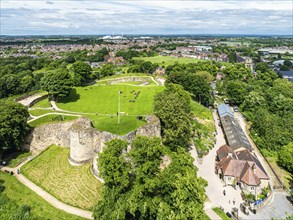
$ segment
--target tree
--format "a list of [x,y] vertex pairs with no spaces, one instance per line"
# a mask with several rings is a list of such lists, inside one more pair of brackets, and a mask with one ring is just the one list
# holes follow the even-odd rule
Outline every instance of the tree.
[[191,135],[190,116],[190,98],[180,85],[166,84],[167,88],[164,92],[159,93],[155,96],[154,107],[154,111],[156,115],[160,118],[162,129],[163,142],[173,150],[176,151],[179,147],[188,148],[189,146],[189,140]]
[[178,84],[182,85],[185,90],[189,92],[193,95],[195,100],[204,105],[207,106],[211,103],[211,89],[209,83],[201,76],[189,73],[185,73],[177,72],[175,73],[170,73],[167,79],[166,83],[171,83]]
[[[112,178],[108,178],[104,175],[114,176],[111,172],[101,174],[105,181],[105,186],[102,194],[102,198],[98,203],[95,209],[94,214],[95,219],[204,219],[203,205],[206,198],[205,191],[206,181],[196,176],[197,170],[193,164],[193,158],[183,149],[175,153],[165,154],[169,151],[161,144],[159,138],[137,137],[133,142],[126,153],[126,142],[116,139],[106,144],[106,148],[99,154],[99,158],[103,158],[103,162],[99,162],[101,170],[107,167],[114,171],[119,183],[124,179],[128,184],[121,186],[121,184],[109,185],[108,180],[113,183]],[[166,155],[169,159],[169,163],[162,168],[162,157]],[[115,163],[115,166],[108,165]],[[112,150],[107,150],[108,146]]]
[[86,63],[80,61],[76,61],[72,66],[74,73],[74,79],[75,85],[80,85],[89,81],[91,78],[92,69],[90,65]]
[[260,108],[262,108],[266,106],[266,102],[265,98],[258,93],[258,92],[253,91],[249,93],[248,96],[246,96],[243,102],[240,107],[242,110],[243,111],[248,112],[253,114]]
[[5,151],[9,149],[17,150],[21,148],[24,142],[26,135],[29,130],[29,126],[27,123],[27,118],[30,116],[26,108],[20,104],[10,101],[6,101],[0,100],[0,113],[1,111],[0,118],[0,156]]
[[41,80],[41,88],[46,91],[47,91],[51,99],[52,98],[58,100],[58,97],[64,97],[70,94],[71,91],[73,86],[73,82],[70,75],[66,69],[58,69],[58,70],[46,74]]
[[108,63],[104,65],[103,65],[99,72],[100,73],[100,77],[103,77],[110,76],[114,75],[115,71],[114,65],[112,63]]
[[288,172],[292,173],[293,171],[293,142],[291,142],[287,145],[282,147],[280,151],[278,153],[278,161],[279,165],[285,168]]
[[246,89],[247,85],[244,83],[240,81],[231,81],[227,83],[226,94],[232,104],[240,105],[244,100],[247,94],[247,90]]

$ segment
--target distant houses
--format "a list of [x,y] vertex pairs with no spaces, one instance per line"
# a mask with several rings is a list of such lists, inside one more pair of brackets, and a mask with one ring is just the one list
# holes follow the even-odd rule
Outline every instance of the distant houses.
[[252,193],[255,197],[261,193],[262,189],[268,187],[269,183],[269,178],[263,167],[258,159],[252,150],[252,147],[249,141],[244,132],[235,118],[233,113],[228,105],[223,104],[218,106],[218,114],[220,118],[220,122],[223,129],[224,135],[228,145],[224,145],[220,147],[217,151],[215,171],[223,181],[227,185],[239,186],[241,190],[248,194]]

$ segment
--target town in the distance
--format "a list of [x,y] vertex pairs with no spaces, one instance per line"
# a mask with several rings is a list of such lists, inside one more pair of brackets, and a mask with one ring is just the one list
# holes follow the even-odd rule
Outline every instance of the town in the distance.
[[0,219],[225,219],[292,219],[293,125],[293,55],[292,36],[177,35],[104,35],[100,36],[0,36],[0,198]]

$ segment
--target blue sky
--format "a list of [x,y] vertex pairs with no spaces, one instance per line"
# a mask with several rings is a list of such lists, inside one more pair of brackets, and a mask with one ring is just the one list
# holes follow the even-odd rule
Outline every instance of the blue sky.
[[238,0],[220,1],[177,1],[173,0],[169,1],[133,0],[116,1],[60,0],[33,0],[29,1],[21,0],[1,0],[1,18],[0,35],[19,35],[32,34],[36,35],[83,34],[131,34],[280,34],[293,35],[293,1]]

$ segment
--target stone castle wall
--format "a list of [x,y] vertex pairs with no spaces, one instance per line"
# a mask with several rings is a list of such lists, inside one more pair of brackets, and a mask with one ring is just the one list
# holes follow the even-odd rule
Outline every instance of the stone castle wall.
[[143,136],[155,136],[160,137],[160,132],[161,128],[159,119],[155,116],[149,116],[146,118],[147,124],[138,128],[137,131],[130,132],[123,136],[116,135],[109,132],[99,131],[92,127],[91,122],[88,118],[82,117],[74,121],[49,124],[43,125],[34,129],[28,136],[26,140],[25,148],[29,149],[33,153],[37,153],[45,149],[52,144],[70,148],[69,162],[75,165],[82,164],[94,158],[97,153],[102,151],[106,142],[116,138],[121,138],[130,142],[134,139],[136,135]]

